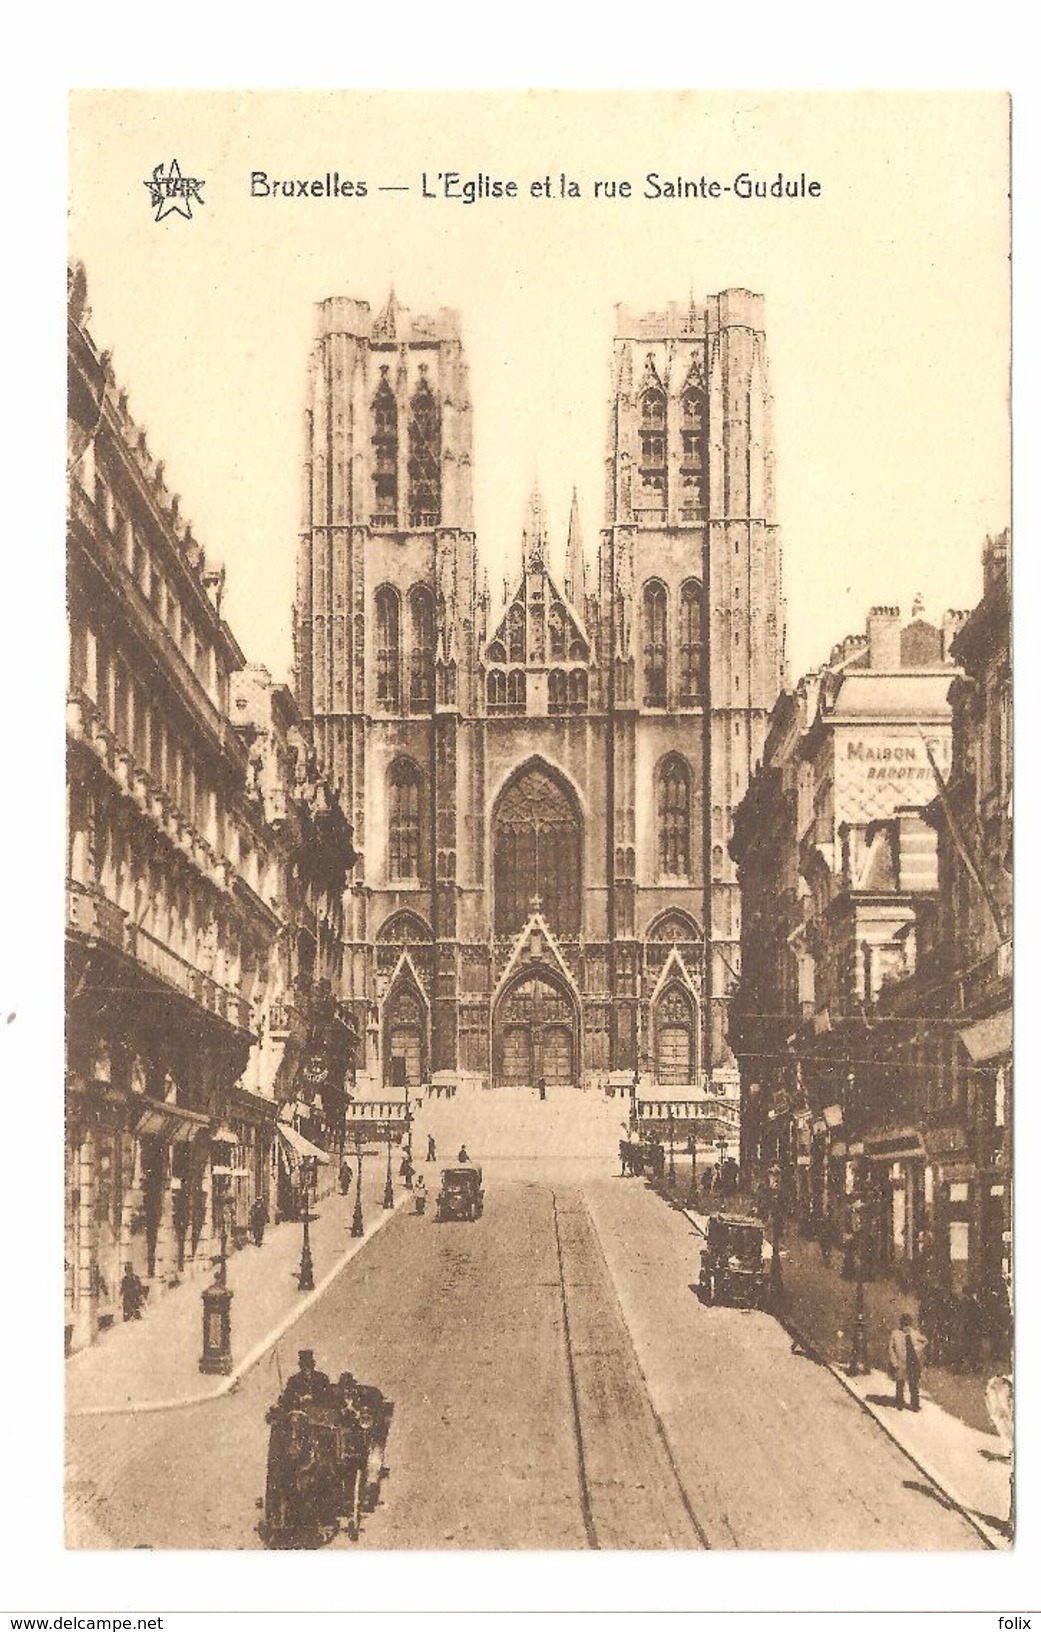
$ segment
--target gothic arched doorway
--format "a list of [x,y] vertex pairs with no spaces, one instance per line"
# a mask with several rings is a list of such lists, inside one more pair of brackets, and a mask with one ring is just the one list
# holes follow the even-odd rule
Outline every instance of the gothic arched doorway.
[[425,1041],[425,1012],[421,998],[412,985],[405,984],[397,987],[387,1002],[385,1013],[384,1084],[396,1087],[417,1087],[424,1081],[426,1056]]
[[500,938],[512,937],[522,928],[536,904],[554,935],[566,938],[578,936],[581,923],[582,859],[582,822],[577,800],[566,782],[538,760],[522,768],[508,784],[497,805],[493,821],[495,935]]
[[577,1017],[574,1000],[564,985],[546,971],[532,971],[513,982],[500,999],[496,1008],[494,1027],[494,1057],[495,1079],[501,1085],[536,1085],[543,1079],[547,1085],[567,1085],[576,1082],[580,1074]]
[[697,1055],[696,1010],[690,994],[677,982],[672,982],[657,1000],[654,1011],[655,1045],[655,1081],[662,1086],[688,1084],[695,1080]]

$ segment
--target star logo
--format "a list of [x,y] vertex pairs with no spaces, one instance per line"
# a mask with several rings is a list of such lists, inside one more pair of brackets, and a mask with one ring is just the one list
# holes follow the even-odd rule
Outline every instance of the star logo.
[[205,184],[202,180],[182,176],[179,162],[175,159],[170,164],[168,169],[161,163],[154,168],[151,179],[142,183],[149,189],[152,207],[156,209],[155,222],[160,222],[168,216],[176,213],[192,220],[192,200],[201,205],[204,201],[201,196],[201,189]]

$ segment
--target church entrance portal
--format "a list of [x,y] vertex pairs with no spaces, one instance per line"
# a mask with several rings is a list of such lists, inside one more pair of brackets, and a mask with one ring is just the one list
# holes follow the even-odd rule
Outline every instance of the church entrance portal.
[[495,1081],[502,1085],[537,1085],[541,1079],[548,1085],[570,1085],[578,1079],[578,1052],[577,1019],[573,999],[563,986],[543,974],[533,972],[516,981],[501,998],[496,1011],[494,1038],[495,1052]]

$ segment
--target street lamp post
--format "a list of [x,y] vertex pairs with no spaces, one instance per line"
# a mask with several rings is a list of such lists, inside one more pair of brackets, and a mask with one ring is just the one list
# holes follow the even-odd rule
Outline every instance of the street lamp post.
[[865,1376],[869,1369],[867,1353],[865,1278],[865,1262],[863,1220],[863,1210],[859,1207],[856,1211],[857,1224],[852,1244],[856,1282],[855,1302],[851,1359],[847,1369],[850,1376]]
[[409,1101],[408,1085],[406,1082],[405,1095],[405,1153],[406,1161],[404,1177],[405,1188],[412,1191],[413,1185],[412,1116]]
[[303,1230],[301,1256],[298,1277],[298,1290],[303,1291],[312,1291],[315,1287],[309,1228],[312,1217],[310,1206],[310,1171],[309,1162],[301,1165],[303,1195],[302,1220]]
[[356,1188],[351,1230],[352,1237],[361,1238],[364,1233],[361,1192],[362,1192],[362,1175],[363,1153],[360,1143],[356,1149],[357,1163]]
[[676,1180],[674,1146],[674,1124],[671,1108],[668,1122],[669,1144],[669,1180],[670,1188],[674,1190]]
[[391,1209],[394,1204],[394,1199],[392,1179],[392,1154],[391,1131],[388,1121],[387,1134],[387,1150],[385,1186],[382,1205],[384,1209]]
[[697,1133],[692,1133],[690,1141],[691,1165],[690,1184],[688,1196],[688,1206],[695,1206],[697,1202],[696,1179]]
[[781,1170],[775,1164],[770,1170],[769,1179],[772,1196],[771,1229],[770,1301],[774,1308],[779,1307],[783,1294],[781,1256],[782,1222],[782,1207]]

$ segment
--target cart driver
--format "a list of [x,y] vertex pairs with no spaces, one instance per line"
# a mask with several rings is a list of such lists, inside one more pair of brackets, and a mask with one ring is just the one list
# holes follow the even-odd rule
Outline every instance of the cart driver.
[[280,1402],[287,1407],[299,1406],[322,1398],[329,1392],[331,1385],[327,1375],[316,1369],[313,1350],[306,1349],[298,1351],[299,1371],[287,1380]]

